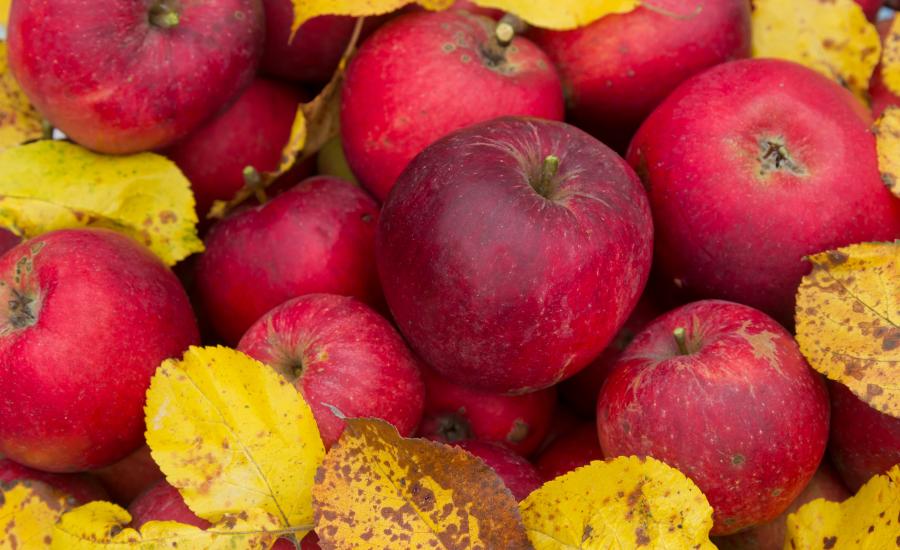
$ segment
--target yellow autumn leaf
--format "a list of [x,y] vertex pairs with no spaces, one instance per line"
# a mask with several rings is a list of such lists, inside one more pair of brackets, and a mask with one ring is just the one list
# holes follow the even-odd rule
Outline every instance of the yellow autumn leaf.
[[796,338],[803,354],[815,370],[845,385],[855,394],[877,410],[900,418],[900,240],[892,243],[863,243],[813,255],[807,259],[812,263],[812,270],[802,281],[797,294],[796,317]]
[[127,511],[116,505],[108,502],[97,501],[83,505],[64,514],[53,530],[52,541],[52,550],[97,550],[101,549],[142,550],[168,550],[175,548],[182,550],[241,550],[251,548],[270,548],[281,534],[277,519],[265,511],[253,509],[236,514],[223,516],[220,522],[204,530],[197,527],[172,521],[152,521],[143,525],[139,531],[127,526],[132,518]]
[[158,369],[148,390],[146,407],[147,441],[154,459],[172,485],[178,488],[188,506],[199,516],[215,523],[225,514],[260,508],[274,515],[282,528],[295,529],[299,538],[311,528],[313,515],[311,493],[316,470],[322,461],[325,451],[310,408],[293,386],[269,367],[237,351],[222,347],[191,347],[181,360],[166,360]]
[[[7,46],[4,41],[0,41],[0,151],[30,141],[40,139],[43,135],[43,119],[29,101],[8,68],[7,51]],[[0,1],[0,10],[8,10],[9,4]]]
[[[8,24],[9,15],[11,6],[11,0],[0,0],[0,24],[5,28]],[[4,55],[5,58],[5,52]]]
[[900,18],[894,17],[889,30],[883,41],[883,48],[881,60],[881,73],[884,84],[894,95],[900,96]]
[[479,460],[461,449],[422,439],[403,439],[392,425],[378,419],[347,419],[341,438],[330,450],[320,470],[313,493],[316,512],[316,531],[324,547],[342,549],[373,548],[451,548],[515,550],[529,548],[515,500],[496,473]]
[[862,98],[865,94],[870,78],[880,58],[881,42],[875,26],[868,21],[859,5],[853,0],[754,0],[752,18],[752,49],[754,57],[780,58],[800,63],[838,82]]
[[894,467],[884,475],[877,475],[860,488],[856,495],[840,503],[818,499],[804,505],[795,513],[788,516],[785,547],[807,550],[823,549],[844,550],[881,550],[900,547],[900,465]]
[[125,233],[146,245],[169,266],[204,247],[196,232],[197,218],[189,182],[171,161],[152,152],[128,156],[113,156],[99,155],[74,144],[58,141],[39,141],[0,152],[0,225],[27,239],[55,229],[88,226],[109,228]]
[[900,108],[893,106],[888,106],[876,123],[875,129],[879,168],[883,182],[896,197],[900,198]]
[[8,485],[4,484],[0,490],[0,550],[11,550],[49,547],[54,526],[60,517],[72,504],[71,499],[41,482],[33,481],[20,481]]
[[[607,15],[626,13],[635,9],[641,4],[640,0],[474,0],[474,3],[482,7],[499,9],[514,14],[526,22],[537,27],[559,30],[567,30],[587,25]],[[682,14],[670,14],[676,16]]]
[[520,503],[521,514],[532,543],[537,550],[552,550],[572,548],[586,549],[681,548],[716,549],[709,538],[713,511],[706,498],[693,482],[676,469],[652,458],[621,457],[608,461],[595,461],[546,483]]
[[359,0],[292,0],[294,11],[293,33],[307,20],[323,15],[341,15],[361,17],[385,14],[399,9],[407,5],[415,3],[429,10],[441,10],[450,7],[456,0],[367,0],[363,2]]

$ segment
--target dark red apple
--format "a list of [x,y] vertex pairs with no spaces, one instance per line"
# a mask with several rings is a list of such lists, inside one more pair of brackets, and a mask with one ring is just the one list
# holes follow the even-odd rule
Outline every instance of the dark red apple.
[[424,414],[418,433],[422,436],[445,442],[454,442],[471,439],[475,439],[495,442],[523,456],[529,454],[538,448],[548,431],[556,403],[556,389],[552,388],[519,395],[505,395],[487,392],[454,383],[427,368],[422,371],[425,388],[425,403]]
[[596,422],[584,422],[570,432],[559,437],[537,456],[535,466],[544,481],[548,481],[588,464],[595,460],[603,460],[603,455],[598,438]]
[[832,381],[829,385],[832,408],[831,433],[829,444],[829,454],[836,468],[849,488],[855,492],[874,475],[882,474],[900,462],[900,419],[881,413],[858,398],[845,386]]
[[0,404],[0,453],[26,466],[53,472],[69,472],[106,466],[134,451],[143,442],[145,393],[155,370],[164,359],[180,356],[189,345],[198,343],[197,327],[188,299],[177,278],[150,251],[129,238],[105,229],[58,230],[21,243],[0,258],[0,387],[5,388]]
[[163,147],[186,135],[230,101],[251,81],[262,51],[264,36],[264,16],[261,0],[209,0],[199,1],[163,0],[111,0],[99,4],[82,0],[31,0],[13,2],[8,25],[9,67],[31,102],[54,125],[79,144],[104,153],[130,153]]
[[624,151],[631,137],[645,117],[680,83],[712,66],[734,59],[748,57],[750,53],[750,3],[746,0],[667,0],[626,13],[606,16],[586,26],[567,31],[539,30],[530,35],[547,53],[559,69],[566,96],[569,119],[618,151]]
[[649,193],[656,229],[656,266],[668,280],[700,297],[729,299],[761,309],[788,326],[792,324],[796,288],[810,265],[802,259],[809,254],[863,241],[892,240],[900,235],[900,203],[880,181],[870,117],[860,102],[839,85],[801,65],[775,59],[755,59],[722,64],[684,83],[655,110],[642,126],[629,149],[628,160],[640,174]]
[[22,242],[22,238],[8,230],[0,227],[0,255],[4,254],[4,253]]
[[[571,432],[582,423],[583,419],[577,416],[565,403],[557,402],[550,420],[550,425],[545,436],[535,452],[538,454],[548,447],[557,439]],[[589,416],[593,420],[595,412]]]
[[[879,62],[875,69],[869,84],[869,94],[871,98],[871,104],[872,114],[875,119],[880,116],[888,106],[896,106],[900,107],[900,98],[891,91],[886,85],[883,79],[881,62]],[[880,22],[876,25],[883,45],[885,39],[888,35],[894,19],[892,14],[891,18]]]
[[859,4],[866,16],[870,21],[875,21],[879,10],[883,4],[885,0],[855,0],[857,4]]
[[329,409],[330,404],[347,417],[374,417],[389,421],[404,436],[412,435],[422,415],[425,390],[417,361],[394,328],[389,322],[367,306],[354,298],[325,294],[312,294],[293,299],[268,312],[255,323],[240,340],[239,350],[269,365],[286,378],[301,392],[311,407],[326,449],[336,442],[344,428],[344,422]]
[[126,506],[130,504],[134,499],[165,476],[152,458],[148,445],[144,445],[121,460],[101,469],[92,471],[93,475],[101,481],[106,489],[116,502]]
[[455,0],[451,8],[457,10],[465,10],[475,14],[486,16],[496,20],[498,20],[502,17],[504,13],[502,10],[490,8],[485,8],[477,5],[471,0]]
[[206,251],[198,260],[196,276],[197,291],[205,313],[220,337],[230,344],[236,343],[247,329],[267,311],[292,298],[310,293],[330,293],[355,296],[371,304],[378,304],[381,298],[374,258],[374,235],[379,210],[375,201],[353,184],[332,177],[314,177],[306,180],[261,206],[251,207],[236,213],[214,225],[205,239]]
[[638,334],[618,359],[600,393],[597,416],[599,437],[604,456],[611,458],[626,455],[651,456],[680,470],[697,484],[714,510],[713,535],[725,535],[772,520],[784,511],[811,479],[822,458],[828,436],[829,404],[824,382],[807,364],[790,334],[774,320],[753,308],[725,301],[709,300],[689,304],[663,315]]
[[635,305],[646,281],[651,259],[652,223],[644,192],[634,172],[612,150],[579,129],[563,123],[518,117],[506,117],[471,126],[441,139],[417,156],[404,172],[383,208],[376,238],[376,258],[387,301],[402,333],[427,364],[452,381],[494,392],[529,392],[547,387],[576,373],[595,358],[616,334]]
[[349,65],[342,93],[341,130],[344,148],[350,167],[365,187],[383,201],[404,167],[429,144],[454,130],[503,115],[525,115],[561,120],[563,115],[562,89],[557,75],[546,56],[531,42],[523,38],[514,38],[508,47],[501,47],[494,37],[495,21],[460,10],[456,11],[410,13],[389,21],[365,41]]
[[472,440],[454,442],[454,444],[477,457],[494,470],[517,500],[521,501],[533,491],[539,488],[542,483],[541,479],[533,465],[524,458],[510,450],[492,442]]
[[67,474],[60,474],[44,472],[23,466],[3,457],[0,461],[0,483],[7,483],[22,480],[40,481],[67,495],[72,496],[79,505],[96,500],[108,500],[109,496],[97,479],[87,473]]

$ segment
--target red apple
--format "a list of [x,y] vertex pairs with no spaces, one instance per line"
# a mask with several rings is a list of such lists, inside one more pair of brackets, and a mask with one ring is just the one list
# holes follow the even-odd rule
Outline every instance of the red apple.
[[563,115],[562,91],[558,76],[545,55],[529,40],[517,37],[504,49],[494,38],[495,21],[463,11],[409,13],[388,22],[365,41],[349,65],[342,93],[341,130],[344,148],[350,167],[365,187],[383,201],[404,167],[429,144],[454,130],[503,115],[525,115],[561,120]]
[[547,53],[559,69],[564,87],[571,120],[617,150],[624,151],[630,138],[647,115],[680,83],[712,66],[734,59],[748,57],[750,53],[750,3],[746,0],[669,0],[663,3],[654,2],[654,7],[639,7],[629,13],[606,16],[586,26],[567,31],[536,30],[531,36]]
[[214,200],[230,200],[244,184],[244,168],[250,166],[260,172],[276,170],[280,161],[282,149],[289,139],[293,120],[302,95],[298,90],[275,81],[257,78],[230,107],[168,149],[165,154],[174,161],[190,181],[195,198],[198,215],[203,220]]
[[[582,419],[577,415],[565,404],[557,401],[550,420],[550,425],[545,436],[535,452],[538,454],[551,445],[555,441],[571,432],[581,424]],[[593,421],[595,412],[590,415]]]
[[72,496],[79,505],[96,500],[108,500],[109,496],[97,479],[86,473],[70,474],[59,474],[40,471],[18,464],[8,459],[2,458],[0,462],[0,483],[7,483],[22,480],[40,481],[67,495]]
[[663,276],[697,296],[732,300],[761,309],[787,325],[792,324],[796,289],[810,265],[802,259],[809,254],[863,241],[892,240],[900,235],[900,203],[881,182],[870,118],[861,103],[842,87],[804,66],[774,59],[755,59],[722,64],[682,84],[647,119],[630,145],[628,160],[640,174],[648,190],[656,228],[656,264]]
[[597,416],[599,439],[605,457],[628,455],[651,456],[680,470],[697,484],[714,510],[713,535],[725,535],[772,520],[784,511],[811,479],[822,458],[828,436],[829,404],[824,383],[805,361],[791,335],[775,321],[754,308],[724,301],[710,300],[689,304],[663,315],[638,334],[618,360],[600,392]]
[[116,502],[128,506],[135,498],[164,477],[158,466],[153,459],[148,446],[144,445],[121,460],[101,469],[90,472],[101,481],[106,489]]
[[524,458],[508,449],[491,442],[475,440],[458,441],[454,444],[480,459],[495,471],[516,499],[520,501],[527,497],[530,493],[539,488],[542,483],[541,479],[533,465]]
[[539,454],[534,465],[544,481],[548,481],[588,464],[595,460],[604,460],[598,437],[596,424],[592,422],[584,422],[570,432],[561,436]]
[[[891,91],[886,85],[883,79],[881,61],[875,69],[869,84],[869,92],[871,99],[872,116],[875,118],[879,117],[888,106],[896,106],[900,107],[900,98]],[[892,14],[891,18],[880,22],[876,25],[883,45],[885,39],[888,35],[893,22],[894,17]]]
[[475,439],[495,442],[523,456],[529,454],[538,448],[548,431],[556,402],[556,388],[549,388],[535,392],[518,395],[505,395],[487,392],[451,382],[429,369],[422,370],[425,387],[425,406],[419,434],[432,439],[447,442]]
[[866,16],[870,21],[875,21],[879,10],[883,4],[885,0],[855,0],[857,4],[859,4]]
[[619,330],[638,299],[650,268],[653,226],[643,189],[633,171],[611,150],[587,134],[565,123],[517,117],[506,117],[464,128],[427,147],[405,170],[383,209],[376,238],[376,258],[387,301],[402,333],[427,364],[452,381],[488,391],[522,393],[545,388],[576,373],[596,357]]
[[301,392],[311,407],[324,443],[327,448],[337,441],[345,425],[329,408],[329,404],[348,417],[377,417],[392,423],[402,435],[409,436],[414,432],[422,415],[424,388],[417,361],[391,324],[363,303],[353,298],[326,294],[312,294],[290,300],[267,313],[256,322],[239,341],[239,350],[269,365],[286,378]]
[[829,386],[832,406],[831,435],[829,443],[829,454],[836,468],[849,488],[855,492],[874,475],[883,474],[893,466],[900,463],[900,419],[881,413],[858,398],[845,386],[832,381]]
[[0,258],[0,387],[6,388],[0,404],[0,453],[26,466],[53,472],[69,472],[106,466],[134,451],[143,442],[145,393],[155,370],[164,359],[180,356],[187,347],[198,342],[197,327],[188,299],[177,278],[150,251],[123,235],[100,229],[57,230],[22,243]]
[[230,101],[253,77],[264,41],[264,17],[261,0],[206,0],[198,3],[175,0],[111,0],[99,4],[77,0],[31,0],[14,2],[10,14],[8,31],[9,67],[31,102],[53,124],[78,143],[104,153],[130,153],[163,147],[186,135]]
[[354,296],[376,305],[381,299],[374,259],[374,235],[379,210],[375,201],[359,188],[347,182],[332,177],[314,177],[306,180],[263,205],[240,211],[214,225],[205,239],[206,251],[198,260],[196,276],[197,291],[205,313],[216,331],[228,344],[236,343],[244,332],[268,310],[294,297],[314,293],[330,293]]
[[0,228],[0,256],[22,242],[23,239],[17,235],[6,229]]
[[485,8],[477,5],[471,0],[455,0],[455,1],[450,9],[459,10],[465,10],[471,13],[485,16],[493,19],[498,20],[502,17],[504,13],[502,10],[490,8]]

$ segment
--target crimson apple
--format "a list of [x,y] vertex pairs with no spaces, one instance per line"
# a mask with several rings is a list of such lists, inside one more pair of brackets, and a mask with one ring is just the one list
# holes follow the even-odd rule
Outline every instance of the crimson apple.
[[143,445],[135,451],[119,461],[100,469],[90,472],[101,481],[106,489],[116,502],[128,506],[135,498],[164,477],[162,472],[151,456],[149,446]]
[[493,442],[474,440],[457,441],[453,445],[461,448],[480,459],[488,466],[493,469],[513,495],[517,501],[521,501],[541,486],[542,482],[540,477],[532,464],[516,453]]
[[645,117],[680,83],[712,66],[734,59],[748,57],[750,53],[750,3],[746,0],[669,0],[658,7],[639,7],[628,13],[609,15],[583,27],[567,31],[536,30],[530,35],[547,53],[559,69],[566,95],[569,119],[618,151],[624,151],[629,140]]
[[267,311],[291,298],[310,293],[330,293],[355,296],[371,304],[379,304],[381,297],[374,259],[374,233],[379,212],[376,202],[357,186],[333,177],[315,177],[306,180],[261,206],[251,207],[236,213],[214,225],[205,239],[206,251],[198,261],[196,273],[197,292],[204,311],[219,336],[229,343],[236,343],[247,329]]
[[885,0],[855,0],[857,4],[859,4],[866,16],[870,21],[875,21],[879,10],[883,4]]
[[15,246],[21,243],[23,239],[9,230],[0,227],[0,256]]
[[427,364],[454,382],[490,391],[523,393],[548,387],[570,376],[592,361],[616,334],[635,305],[646,281],[651,259],[652,222],[644,192],[634,172],[614,152],[581,130],[564,123],[519,117],[506,117],[468,127],[442,138],[420,153],[404,172],[384,206],[376,235],[376,261],[388,304],[402,333]]
[[394,328],[389,322],[367,306],[354,298],[325,294],[310,294],[289,301],[264,314],[242,337],[237,349],[269,365],[295,385],[310,405],[326,449],[336,442],[344,428],[344,422],[329,409],[330,404],[347,417],[374,417],[383,419],[393,424],[401,435],[408,436],[414,432],[422,415],[425,390],[417,361]]
[[[550,425],[541,443],[533,454],[538,454],[548,447],[559,438],[569,433],[581,424],[582,419],[577,415],[564,403],[558,401],[553,411],[550,421]],[[595,411],[590,416],[593,421]]]
[[698,485],[714,510],[713,535],[725,535],[772,520],[784,511],[811,479],[823,457],[828,436],[829,406],[823,379],[809,367],[789,333],[766,314],[744,305],[714,299],[692,303],[663,315],[639,333],[618,359],[603,387],[598,400],[597,419],[600,444],[606,458],[626,455],[651,456],[680,470]]
[[39,112],[74,141],[99,152],[123,154],[164,147],[188,133],[220,109],[251,81],[261,54],[264,37],[264,16],[261,0],[206,0],[202,2],[185,2],[178,0],[110,0],[101,4],[82,0],[31,0],[13,2],[8,25],[9,69]]
[[44,472],[23,466],[8,459],[0,458],[0,483],[8,483],[23,480],[39,481],[45,483],[51,487],[74,498],[78,505],[97,500],[108,500],[109,496],[97,479],[87,473],[67,474],[60,474]]
[[604,460],[598,437],[596,423],[592,422],[584,422],[570,432],[559,437],[537,456],[535,463],[537,470],[544,481],[548,481],[588,464],[595,460]]
[[418,434],[432,439],[447,442],[475,439],[495,442],[523,456],[529,454],[538,448],[548,431],[556,403],[556,391],[553,387],[535,392],[516,395],[505,395],[488,392],[454,383],[427,368],[422,371],[425,388],[425,399],[424,414]]
[[154,371],[165,358],[179,357],[188,346],[198,343],[198,332],[189,301],[177,278],[147,249],[123,235],[103,229],[71,229],[51,232],[22,243],[0,257],[0,385],[5,390],[0,405],[0,452],[23,465],[52,472],[69,472],[106,466],[134,451],[143,442],[145,394]]
[[502,17],[504,13],[502,10],[490,8],[485,8],[477,5],[471,0],[455,0],[450,9],[461,10],[465,10],[475,14],[486,16],[496,20],[498,20]]
[[752,59],[722,64],[684,83],[649,116],[630,145],[628,160],[641,176],[648,191],[657,232],[655,265],[668,280],[700,297],[729,299],[761,309],[788,326],[792,324],[796,289],[810,265],[802,259],[806,255],[862,241],[892,240],[900,235],[900,205],[881,181],[869,116],[864,106],[842,87],[800,64],[771,59]]
[[881,413],[858,398],[843,384],[832,381],[829,385],[832,408],[831,433],[828,451],[834,465],[849,488],[855,492],[874,475],[883,474],[893,466],[900,463],[900,419]]
[[501,46],[494,35],[495,21],[459,10],[455,11],[411,13],[395,18],[378,29],[361,47],[348,66],[342,94],[341,113],[341,133],[345,152],[350,166],[363,185],[383,201],[404,167],[429,144],[453,130],[503,115],[527,115],[558,120],[563,118],[562,89],[556,72],[543,52],[527,39],[517,37],[506,47]]

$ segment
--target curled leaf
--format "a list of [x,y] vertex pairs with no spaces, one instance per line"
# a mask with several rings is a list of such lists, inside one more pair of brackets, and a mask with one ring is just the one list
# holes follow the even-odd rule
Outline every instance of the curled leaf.
[[520,503],[521,514],[532,543],[537,550],[550,550],[573,548],[595,549],[666,548],[697,548],[715,550],[708,534],[713,525],[712,510],[706,498],[693,482],[677,470],[652,458],[620,457],[610,461],[596,461],[546,483]]
[[530,548],[516,506],[515,500],[495,473],[480,460],[460,449],[421,439],[403,439],[389,423],[374,419],[348,419],[340,439],[330,450],[319,472],[313,494],[316,512],[316,532],[325,547],[345,549],[364,548],[391,548],[516,549]]
[[878,164],[883,182],[896,197],[900,198],[900,107],[889,106],[883,113],[876,123],[875,129],[878,157]]
[[295,388],[269,367],[237,351],[221,347],[191,347],[181,360],[167,360],[158,369],[148,390],[146,407],[147,441],[153,457],[172,485],[178,488],[188,506],[200,517],[216,523],[225,515],[259,507],[275,516],[282,528],[295,528],[299,538],[309,529],[313,516],[311,494],[315,473],[324,456],[324,447],[309,407]]
[[407,5],[415,3],[429,10],[441,10],[450,7],[456,0],[368,0],[364,2],[357,0],[292,0],[294,11],[294,20],[292,30],[295,33],[303,23],[315,17],[326,15],[340,15],[361,17],[385,14],[399,9]]
[[0,487],[0,550],[10,550],[49,547],[54,527],[60,516],[71,506],[72,500],[45,484],[37,481],[21,481]]
[[[633,10],[643,3],[654,6],[665,2],[663,0],[642,2],[638,0],[606,0],[602,1],[588,0],[473,0],[474,3],[482,7],[499,9],[514,14],[526,22],[537,27],[559,30],[567,30],[587,25],[607,15],[626,13]],[[666,11],[663,6],[659,6],[660,11]],[[689,14],[672,13],[676,16]]]
[[900,96],[900,18],[894,17],[889,30],[883,41],[883,48],[881,60],[881,73],[884,84],[894,95]]
[[[44,134],[43,119],[32,105],[9,70],[7,56],[7,44],[0,40],[0,150],[41,138]],[[8,11],[9,4],[4,5],[0,1],[0,14],[4,8]]]
[[864,243],[817,254],[807,258],[812,264],[812,270],[802,281],[798,291],[796,311],[796,336],[801,351],[815,370],[847,386],[853,393],[881,412],[900,418],[900,241],[892,243]]

